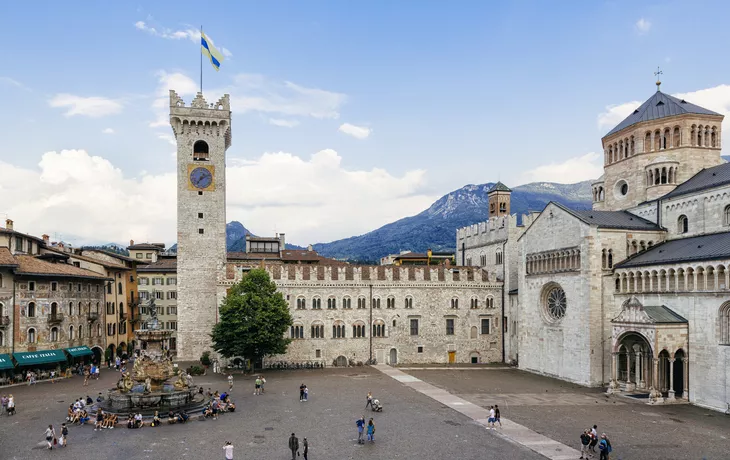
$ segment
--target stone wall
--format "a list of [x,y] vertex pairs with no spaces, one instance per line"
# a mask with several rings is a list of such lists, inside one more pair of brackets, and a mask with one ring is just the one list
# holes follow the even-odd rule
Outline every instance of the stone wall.
[[[724,231],[730,231],[724,216],[725,210],[730,204],[730,186],[724,186],[692,194],[685,195],[662,201],[662,213],[661,218],[662,224],[669,232],[667,239],[682,238]],[[679,224],[679,217],[685,215],[688,219],[688,232],[682,235]]]
[[14,331],[13,282],[13,275],[10,269],[0,268],[0,311],[0,332],[2,336],[0,339],[0,353],[11,353],[12,339]]

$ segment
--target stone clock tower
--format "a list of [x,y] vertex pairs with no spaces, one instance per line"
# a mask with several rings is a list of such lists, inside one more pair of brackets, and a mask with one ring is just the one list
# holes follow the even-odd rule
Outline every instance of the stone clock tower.
[[225,273],[226,253],[226,236],[225,153],[231,144],[231,117],[229,95],[225,95],[214,104],[207,103],[200,92],[187,107],[175,91],[170,90],[170,122],[177,141],[177,297],[178,313],[177,356],[180,361],[198,360],[204,351],[212,351],[210,334],[218,316],[219,299],[217,295],[217,286],[219,274]]

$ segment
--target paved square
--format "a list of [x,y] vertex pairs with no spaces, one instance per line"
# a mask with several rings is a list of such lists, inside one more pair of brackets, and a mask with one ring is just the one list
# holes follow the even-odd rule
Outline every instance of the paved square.
[[[120,426],[116,429],[94,432],[91,426],[70,428],[69,447],[48,452],[41,448],[45,426],[50,423],[59,428],[68,407],[79,396],[94,395],[114,385],[119,373],[103,370],[101,380],[83,388],[79,377],[53,384],[48,383],[2,389],[0,393],[13,393],[17,402],[18,414],[13,417],[0,416],[0,459],[58,458],[63,459],[96,458],[130,459],[223,458],[222,446],[227,439],[234,443],[236,459],[291,459],[287,444],[289,433],[295,432],[300,439],[307,437],[310,442],[310,459],[453,459],[538,459],[542,457],[525,447],[511,442],[484,428],[470,418],[406,386],[370,367],[358,368],[267,372],[266,395],[253,396],[253,379],[236,375],[233,395],[238,407],[236,413],[223,415],[216,421],[192,422],[187,424],[130,430]],[[368,418],[373,416],[377,427],[375,443],[361,446],[356,443],[355,419],[361,414]],[[223,376],[203,376],[195,379],[197,384],[221,390],[228,387]],[[365,396],[369,389],[385,406],[383,414],[364,410]],[[303,381],[310,389],[310,402],[298,402],[298,387]]]
[[720,413],[685,404],[677,405],[650,405],[621,396],[607,396],[599,389],[592,389],[512,369],[504,370],[487,368],[482,370],[422,370],[408,369],[404,372],[481,407],[498,404],[503,417],[523,425],[536,432],[574,448],[579,448],[579,436],[582,430],[596,424],[599,431],[608,433],[614,449],[610,459],[730,459],[730,417]]

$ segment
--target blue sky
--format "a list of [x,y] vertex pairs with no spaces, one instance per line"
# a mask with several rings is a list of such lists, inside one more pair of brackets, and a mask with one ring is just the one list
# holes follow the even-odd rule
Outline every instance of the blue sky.
[[[194,31],[201,23],[216,45],[230,53],[218,73],[204,62],[204,94],[212,101],[228,90],[233,98],[233,145],[229,151],[229,220],[237,219],[259,234],[287,231],[288,239],[299,244],[329,240],[366,232],[395,219],[419,212],[439,196],[466,184],[500,180],[511,186],[535,180],[566,182],[595,178],[600,170],[600,137],[655,89],[653,71],[661,65],[664,92],[697,95],[693,101],[724,113],[730,111],[729,64],[724,48],[729,4],[718,2],[370,2],[218,2],[203,8],[199,2],[158,2],[142,6],[121,2],[49,2],[31,9],[19,2],[5,6],[1,22],[8,41],[1,53],[0,94],[9,110],[0,112],[6,136],[0,154],[0,194],[39,180],[42,184],[0,213],[10,215],[26,232],[54,232],[74,241],[145,239],[174,240],[174,161],[164,99],[167,87],[193,93],[198,82],[200,53]],[[125,217],[109,223],[110,206]],[[147,192],[163,197],[150,204]],[[84,196],[93,189],[93,204]]]

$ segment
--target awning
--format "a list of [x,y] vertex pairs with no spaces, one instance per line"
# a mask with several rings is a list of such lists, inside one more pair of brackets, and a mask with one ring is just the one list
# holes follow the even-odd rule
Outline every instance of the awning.
[[45,350],[33,352],[18,352],[13,354],[13,358],[15,359],[19,366],[25,366],[60,362],[68,360],[62,350],[56,349],[54,350]]
[[79,346],[81,347],[77,347],[67,348],[65,349],[73,358],[87,356],[89,355],[93,355],[93,353],[91,349],[86,346]]
[[14,364],[12,363],[11,358],[8,354],[0,354],[0,370],[5,370],[14,368]]

